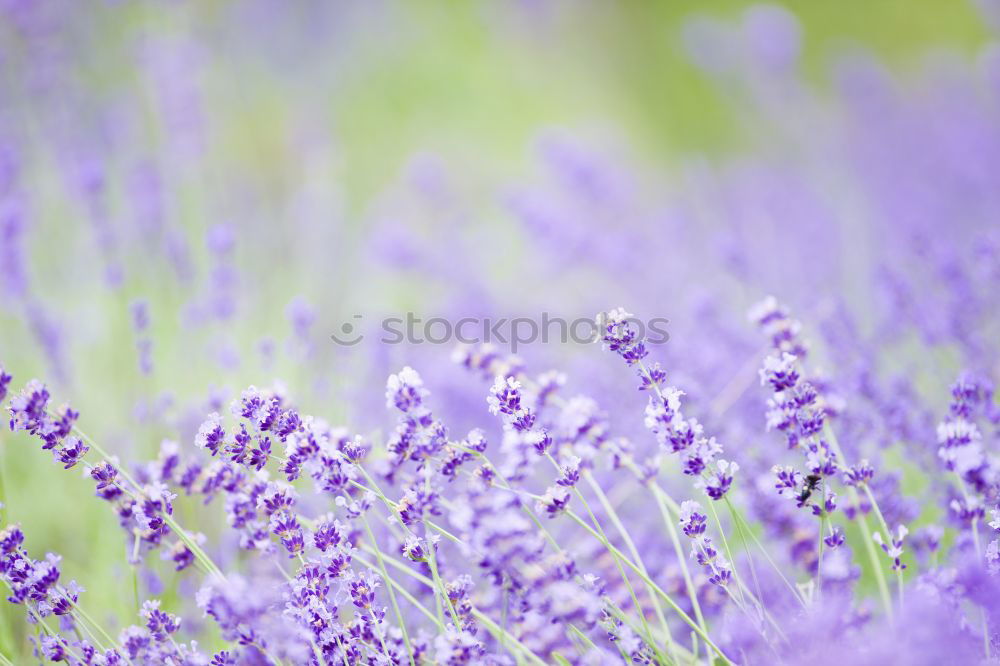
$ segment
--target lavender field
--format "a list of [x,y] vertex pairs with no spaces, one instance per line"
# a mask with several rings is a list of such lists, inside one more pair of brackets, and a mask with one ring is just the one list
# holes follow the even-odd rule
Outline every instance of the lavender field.
[[1000,663],[1000,271],[1000,1],[715,2],[223,0],[0,0],[0,581],[0,663],[187,666],[306,665],[971,665]]

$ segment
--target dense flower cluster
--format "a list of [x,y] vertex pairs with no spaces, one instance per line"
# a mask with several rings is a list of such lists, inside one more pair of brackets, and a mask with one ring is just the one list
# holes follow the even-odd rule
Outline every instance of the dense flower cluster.
[[[250,387],[231,403],[228,420],[216,410],[200,424],[188,451],[165,439],[156,459],[127,471],[76,427],[80,414],[68,407],[52,410],[48,389],[34,379],[7,401],[10,428],[36,437],[65,468],[83,464],[99,498],[109,502],[125,531],[130,563],[143,569],[151,552],[202,578],[196,607],[217,626],[226,646],[209,656],[193,641],[181,642],[183,608],[168,610],[155,598],[141,605],[141,621],[112,638],[84,612],[78,584],[61,585],[58,555],[35,562],[23,549],[24,536],[16,525],[2,531],[3,571],[12,602],[26,605],[29,621],[39,624],[38,651],[48,659],[73,663],[281,663],[496,663],[509,636],[515,653],[528,660],[571,653],[573,636],[584,636],[599,651],[618,651],[631,662],[664,663],[682,646],[664,640],[674,624],[688,625],[718,658],[733,661],[732,644],[714,642],[707,623],[731,605],[761,642],[781,650],[785,640],[769,605],[743,576],[760,566],[747,544],[745,519],[731,502],[728,528],[713,509],[722,545],[709,535],[709,515],[694,501],[675,502],[659,480],[658,455],[639,465],[627,438],[614,436],[606,416],[592,398],[561,396],[567,377],[550,371],[533,378],[521,360],[485,347],[459,350],[455,360],[493,380],[482,411],[500,418],[502,439],[495,451],[481,427],[456,440],[431,409],[431,395],[419,373],[407,366],[386,381],[386,406],[397,414],[397,424],[380,451],[358,436],[301,413],[278,391]],[[830,550],[816,580],[830,584],[843,561],[847,531],[835,522],[834,481],[852,492],[856,520],[874,512],[881,523],[870,535],[888,558],[887,570],[898,575],[902,601],[905,525],[890,533],[872,488],[877,477],[867,459],[849,468],[826,440],[828,411],[789,348],[805,354],[797,327],[771,302],[763,321],[775,346],[759,375],[774,393],[770,407],[787,415],[779,429],[805,458],[805,471],[781,464],[774,466],[775,490],[820,518],[819,542]],[[666,385],[666,373],[643,362],[648,356],[620,310],[612,312],[605,344],[638,371],[649,397],[645,423],[661,450],[680,455],[681,471],[714,502],[738,493],[737,464],[720,458],[721,448],[696,419],[681,414],[681,390]],[[964,496],[951,504],[974,534],[986,502],[995,500],[989,462],[980,449],[976,466],[952,466],[954,449],[982,446],[975,418],[995,419],[989,386],[964,377],[953,389],[953,405],[939,432],[943,465],[958,480]],[[687,556],[674,536],[679,576],[661,584],[647,565],[597,475],[620,475],[628,467],[663,513],[670,534],[677,528],[692,544]],[[241,554],[224,570],[215,559],[225,552],[177,522],[177,503],[191,496],[219,504]],[[575,523],[606,558],[587,561],[598,570],[585,574],[577,560],[583,553],[560,545],[548,524],[560,531]],[[983,571],[1000,571],[997,539],[980,554]],[[925,530],[912,548],[935,551],[942,534]],[[809,606],[819,603],[791,587],[791,599]],[[736,534],[744,544],[740,561],[731,557]],[[533,461],[549,461],[552,470],[540,476]],[[645,615],[650,609],[663,623],[658,630]],[[688,597],[680,605],[663,586]],[[668,620],[662,602],[677,612]]]

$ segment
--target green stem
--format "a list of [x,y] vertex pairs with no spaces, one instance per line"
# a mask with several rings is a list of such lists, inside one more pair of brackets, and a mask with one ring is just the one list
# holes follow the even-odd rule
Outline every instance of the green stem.
[[[884,532],[884,537],[887,543],[891,543],[892,539],[892,532],[882,513],[874,496],[871,490],[867,484],[862,485]],[[900,567],[895,570],[897,580],[898,596],[900,611],[902,611],[904,603],[904,594],[902,568]],[[978,554],[978,534],[976,531],[976,545]]]
[[95,621],[78,603],[73,601],[66,597],[76,612],[82,618],[86,620],[103,638],[107,643],[108,646],[116,646],[117,642],[104,630],[102,626]]
[[374,534],[366,517],[361,513],[361,519],[369,538],[373,545],[378,563],[383,576],[386,580],[386,584],[392,606],[401,630],[404,641],[410,661],[411,666],[415,666],[412,650],[407,630],[400,611],[391,582],[391,580],[385,567],[381,551],[376,545]]
[[[226,578],[221,570],[203,550],[199,545],[192,540],[172,516],[165,513],[161,514],[164,521],[206,569],[206,570],[225,582]],[[101,447],[91,438],[74,425],[72,431],[105,460],[109,460],[113,457]],[[141,492],[142,486],[123,468],[116,468],[123,479],[132,485],[136,492]],[[127,489],[121,489],[134,497],[134,494]]]
[[[411,569],[403,563],[387,555],[383,555],[383,560],[410,577],[433,589],[435,584],[434,581]],[[492,634],[498,638],[501,634],[503,630],[494,623],[491,619],[474,607],[472,611],[473,616],[478,620],[483,623]],[[515,637],[508,633],[507,638],[530,659],[535,662],[544,666],[546,662],[528,648]]]
[[[855,509],[854,518],[862,533],[862,540],[875,576],[882,604],[887,616],[891,621],[893,617],[893,611],[889,589],[876,551],[872,541],[872,535],[866,517],[861,509],[860,496],[854,486],[848,486],[848,493]],[[824,423],[824,434],[842,465],[846,466],[847,462],[835,434],[829,424]],[[873,502],[873,507],[878,505]]]
[[733,576],[737,583],[737,589],[740,595],[740,599],[745,607],[746,601],[743,592],[744,585],[736,568],[736,563],[729,546],[722,523],[714,506],[714,501],[709,501],[708,505],[715,521],[718,532],[731,567],[733,572]]
[[780,567],[778,567],[771,557],[767,550],[757,537],[741,513],[732,503],[728,496],[723,499],[726,503],[731,515],[734,519],[750,536],[767,561],[789,589],[802,606],[806,608],[806,604],[799,591],[784,575]]
[[821,501],[823,504],[821,508],[818,543],[817,548],[818,552],[817,561],[816,584],[816,596],[819,600],[822,595],[822,567],[825,541],[826,513],[825,507],[826,503],[826,481],[824,477],[821,488]]
[[[460,621],[450,599],[447,594],[447,589],[439,573],[437,562],[435,545],[429,538],[425,539],[428,550],[428,561],[435,583],[440,586],[442,593],[441,597],[444,604],[447,608],[456,629],[460,627]],[[430,495],[430,475],[425,475],[425,491],[428,496]],[[424,526],[425,535],[429,529],[426,522],[426,518],[423,511],[421,511],[421,520]]]
[[[611,543],[606,546],[622,559],[622,562],[634,570],[682,619],[686,623],[697,633],[706,644],[714,650],[719,657],[723,659],[724,663],[731,664],[731,661],[711,639],[706,632],[702,630],[672,598],[647,576],[618,549]],[[567,509],[564,513],[596,538],[600,539],[597,532],[571,510]]]
[[[465,448],[455,444],[450,444],[452,447],[475,456],[480,459],[491,468],[497,479],[504,484],[495,486],[519,496],[521,492],[514,488],[500,471],[485,454]],[[519,505],[557,554],[564,550],[527,503],[523,502]],[[624,621],[628,622],[627,616],[621,609],[617,607],[611,599],[607,599],[605,602],[609,609],[620,614]],[[677,647],[670,638],[673,652],[676,652]],[[503,623],[506,624],[506,616]],[[669,640],[669,632],[667,634]]]
[[[351,480],[351,484],[363,490],[373,492],[392,511],[401,526],[410,534],[415,537],[417,536],[407,527],[398,508],[398,504],[387,497],[374,479],[363,467],[357,464],[357,468],[372,487],[372,489]],[[454,615],[454,611],[447,597],[447,592],[438,574],[433,552],[433,544],[427,539],[430,563],[435,583],[434,589],[436,601],[439,607],[438,612],[443,624],[443,614],[439,606],[446,605],[452,615],[457,628],[458,622]],[[461,545],[461,540],[447,532],[428,519],[422,517],[422,521],[425,527],[429,526],[447,536]]]
[[[635,561],[648,576],[648,571],[631,537],[610,501],[589,470],[585,470],[583,475],[598,499],[612,523],[618,531]],[[670,636],[669,627],[658,599],[651,592],[651,599],[654,605],[654,609],[665,635]]]
[[[701,628],[707,633],[707,626],[698,599],[697,589],[693,582],[687,562],[687,558],[684,553],[674,521],[671,517],[663,496],[663,491],[655,483],[651,487],[664,523],[672,542],[682,574],[687,592],[696,618]],[[697,634],[691,634],[696,637],[693,642],[693,649],[696,656],[698,652]]]
[[[585,498],[575,485],[572,490],[582,503],[599,535],[598,539],[611,553],[617,569],[629,593],[643,630],[647,642],[656,654],[659,661],[665,660],[651,634],[642,606],[639,602],[634,589],[619,559],[610,549],[611,544],[606,534]],[[547,453],[545,455],[555,467],[557,471],[561,468],[551,455]]]
[[[437,626],[442,632],[446,630],[444,623],[431,611],[422,604],[399,583],[385,572],[384,575],[388,584],[392,585],[398,593],[406,599],[416,608]],[[361,556],[355,554],[354,558],[369,568],[374,568],[374,563]],[[365,546],[361,549],[376,555],[377,549]],[[433,587],[433,582],[431,581],[431,587]]]

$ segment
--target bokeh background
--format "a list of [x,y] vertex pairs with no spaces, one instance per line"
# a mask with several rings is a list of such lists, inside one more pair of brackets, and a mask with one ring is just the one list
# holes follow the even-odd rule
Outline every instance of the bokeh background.
[[[283,386],[301,407],[378,439],[386,427],[383,380],[405,363],[420,369],[446,421],[459,430],[485,420],[484,387],[452,364],[449,345],[337,346],[327,336],[358,313],[370,327],[382,316],[411,311],[423,316],[587,316],[621,304],[641,316],[670,318],[671,341],[655,352],[703,412],[727,408],[752,383],[760,341],[745,320],[746,308],[770,292],[792,305],[813,336],[831,343],[818,356],[844,386],[860,380],[849,372],[877,339],[883,353],[868,367],[875,392],[926,395],[944,405],[947,381],[967,363],[996,369],[987,344],[996,327],[997,215],[1000,210],[1000,5],[988,2],[879,0],[830,2],[500,2],[23,2],[4,0],[0,7],[0,361],[20,382],[37,376],[82,412],[81,426],[129,461],[152,456],[164,437],[189,445],[201,419],[250,384]],[[129,618],[135,609],[119,529],[86,480],[60,472],[27,439],[0,432],[0,476],[6,519],[26,524],[30,550],[73,553],[63,564],[107,615]],[[641,412],[627,374],[591,346],[531,345],[522,352],[534,368],[560,367],[572,385],[613,408],[621,432],[642,433]],[[4,606],[0,647],[6,655],[24,654],[20,613]],[[185,504],[179,514],[205,530],[224,530],[222,514]],[[921,492],[919,475],[906,475],[914,456],[890,447],[884,454],[913,492]],[[166,566],[162,577],[141,582],[151,594],[191,595],[189,580],[175,585]],[[733,448],[757,438],[735,425],[726,432]]]

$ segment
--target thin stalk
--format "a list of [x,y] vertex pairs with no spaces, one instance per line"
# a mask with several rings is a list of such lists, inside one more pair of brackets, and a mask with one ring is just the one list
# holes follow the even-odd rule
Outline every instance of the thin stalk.
[[[434,588],[434,581],[411,569],[403,563],[388,555],[383,555],[383,560],[397,569],[428,587]],[[503,630],[495,624],[491,619],[474,607],[471,613],[486,626],[489,631],[499,638],[500,632]],[[507,638],[517,647],[524,652],[527,657],[533,661],[544,666],[546,662],[528,648],[515,637],[507,633]]]
[[[521,508],[535,525],[539,531],[552,547],[557,554],[563,550],[549,530],[544,525],[527,503],[522,503]],[[504,485],[496,485],[495,487],[505,490],[519,496],[526,496],[536,499],[538,498],[513,488],[492,462],[483,454],[452,444],[456,448],[473,454],[480,458],[496,472],[498,479],[502,481]],[[460,544],[462,543],[459,538],[451,534],[430,520],[424,520],[428,525],[442,534]],[[375,485],[377,490],[371,491],[379,494],[389,507],[395,511],[397,504],[385,497]],[[605,600],[609,607],[625,616],[624,612],[609,600]],[[362,485],[352,481],[353,485],[363,490],[371,490]],[[449,507],[447,500],[442,500],[445,506]]]
[[507,632],[508,597],[508,586],[506,580],[505,580],[502,586],[502,592],[501,627],[503,631],[501,635],[500,643],[501,651],[506,651],[505,639]]
[[[455,448],[477,457],[492,469],[496,476],[503,484],[495,486],[519,496],[524,493],[514,488],[500,471],[485,454],[453,444],[449,444]],[[525,502],[520,505],[522,509],[557,554],[564,550],[527,503]],[[624,611],[616,606],[609,597],[605,602],[610,609],[619,612],[627,623],[627,616]],[[667,637],[671,640],[672,650],[676,652],[677,647],[667,631]],[[655,603],[655,594],[653,598]],[[506,623],[506,617],[503,622]]]
[[[225,582],[226,578],[219,567],[212,560],[187,534],[172,516],[164,512],[162,516],[164,521],[208,571]],[[107,461],[113,457],[81,430],[74,425],[72,431],[91,448]],[[118,473],[138,491],[142,487],[123,467],[117,468]],[[126,492],[134,497],[134,493],[122,488]]]
[[732,567],[733,575],[737,582],[737,589],[740,595],[740,599],[745,607],[746,600],[743,594],[743,590],[744,586],[740,576],[736,569],[736,563],[729,546],[728,541],[725,536],[725,531],[714,505],[711,501],[707,503],[715,521],[718,532],[723,544],[724,549]]
[[569,629],[583,641],[587,644],[588,648],[588,652],[591,650],[598,651],[597,647],[590,638],[579,629],[573,625],[570,625]]
[[[624,563],[634,570],[666,603],[678,613],[682,620],[690,626],[713,651],[728,664],[732,662],[701,628],[694,620],[688,616],[672,598],[647,576],[618,549],[614,545],[609,543],[607,547],[620,557]],[[571,510],[567,509],[564,513],[596,538],[600,539],[597,532]]]
[[[543,536],[552,546],[555,552],[560,552],[563,550],[555,539],[533,511],[525,505],[521,506]],[[641,630],[630,621],[625,611],[617,606],[610,597],[603,597],[602,599],[609,611],[618,616],[637,634],[641,634]],[[519,495],[524,494],[511,487],[497,486],[497,487]],[[673,643],[673,651],[682,650],[686,657],[690,654],[675,643]],[[445,503],[446,508],[450,508],[450,503]]]
[[[374,479],[362,466],[356,465],[372,489],[352,481],[350,482],[357,487],[374,493],[392,511],[403,528],[412,535],[416,536],[406,525],[398,509],[398,504],[387,497]],[[440,607],[447,606],[457,626],[458,622],[454,615],[454,611],[447,597],[447,593],[443,583],[437,571],[436,562],[433,558],[433,544],[428,540],[428,547],[431,567],[435,583],[434,590],[439,614],[443,624],[443,614]],[[428,519],[421,517],[425,527],[430,526],[439,531],[443,530]],[[457,543],[461,543],[461,539],[448,533],[449,537]]]
[[[666,657],[660,651],[648,625],[643,608],[639,602],[634,589],[619,558],[611,548],[611,543],[591,508],[584,498],[582,493],[574,486],[574,492],[583,504],[594,526],[597,530],[601,542],[611,553],[621,577],[630,595],[647,641],[661,663],[665,661]],[[674,642],[668,631],[668,645],[672,646]],[[648,578],[643,569],[642,574]]]
[[821,508],[818,543],[817,547],[818,551],[817,561],[816,584],[816,593],[817,601],[822,597],[822,567],[825,541],[826,513],[825,507],[826,497],[826,479],[824,477],[821,487],[821,500],[824,504]]
[[[406,599],[416,608],[437,626],[442,632],[446,630],[445,626],[434,613],[428,609],[422,604],[399,583],[385,573],[387,583],[392,585],[398,593]],[[369,568],[373,568],[374,564],[362,556],[355,554],[354,558]],[[366,547],[362,549],[375,555],[376,549]]]
[[821,515],[818,533],[817,554],[817,569],[815,582],[816,594],[816,601],[820,600],[822,596],[822,570],[824,550],[825,526],[825,520]]
[[[885,534],[886,543],[891,543],[892,537],[892,532],[882,513],[868,484],[863,484],[864,490],[869,500]],[[900,611],[902,611],[904,603],[904,593],[902,572],[902,568],[900,567],[895,570],[897,581]],[[974,529],[975,534],[975,538],[978,554],[978,532]]]
[[85,622],[81,621],[77,618],[78,621],[73,625],[73,630],[76,635],[78,640],[83,641],[84,637],[81,633],[81,629],[86,634],[86,638],[98,649],[103,652],[108,649],[95,635],[87,625]]
[[[985,609],[981,607],[980,612],[981,620],[983,631],[984,653],[988,661],[991,656],[991,652],[990,635],[988,629],[988,623]],[[982,560],[982,553],[980,539],[978,529],[978,518],[973,518],[971,522],[971,530],[978,562]],[[959,488],[967,503],[970,499],[965,483],[961,476],[956,471],[955,476],[958,482]]]
[[743,547],[755,586],[756,593],[760,603],[762,611],[766,614],[766,607],[764,603],[764,597],[754,562],[746,537],[743,527],[734,518],[733,523],[739,536]]
[[890,594],[880,562],[871,537],[872,533],[865,516],[860,507],[860,497],[854,488],[849,488],[849,493],[856,509],[855,514],[855,519],[864,535],[863,542],[876,577],[878,587],[883,606],[890,621],[893,617],[892,604],[890,600]]
[[[665,660],[652,636],[641,605],[638,600],[636,593],[619,559],[612,553],[615,564],[628,591],[641,624],[643,632],[649,645],[657,655],[658,661]],[[610,541],[586,499],[575,485],[572,490],[582,503],[599,535],[599,540],[610,551]],[[551,454],[547,453],[545,455],[558,471],[560,467]]]
[[[436,549],[434,544],[429,538],[426,539],[428,550],[428,561],[434,580],[440,587],[442,591],[442,601],[447,608],[454,624],[457,629],[461,625],[457,615],[457,613],[447,594],[447,589],[439,573],[436,556]],[[425,492],[430,496],[430,479],[429,475],[425,475]],[[429,529],[425,520],[424,512],[421,510],[421,520],[424,526],[425,535]]]
[[[681,615],[685,622],[690,625],[697,635],[701,636],[704,641],[728,663],[728,659],[714,643],[708,637],[708,632],[696,623],[661,589],[646,576],[637,570],[647,583],[652,585],[654,590],[667,601],[670,606]],[[597,533],[584,523],[571,511],[567,511],[567,514],[598,538]],[[521,379],[523,385],[530,387],[537,392],[537,385],[526,376]],[[656,384],[651,382],[652,388],[662,400],[662,394]],[[649,378],[649,372],[640,361],[639,366],[644,374]],[[563,402],[559,396],[553,396],[553,401],[560,406]],[[630,462],[632,471],[637,472],[634,462],[626,461],[626,465]],[[631,568],[636,569],[635,565],[626,558],[625,561]],[[680,511],[676,503],[670,500],[674,507],[675,513]],[[683,555],[678,550],[678,557],[683,561]],[[693,603],[694,608],[698,608],[696,598]],[[617,548],[611,545],[618,553]],[[669,498],[665,492],[664,497]]]
[[728,496],[723,498],[726,503],[731,515],[738,525],[742,526],[750,536],[773,569],[774,569],[782,580],[802,606],[807,606],[799,591],[784,575],[780,567],[777,566],[771,558],[767,550],[756,536],[743,516],[733,504]]
[[[731,502],[727,494],[723,499],[735,520],[745,528],[761,551],[768,563],[785,584],[796,599],[805,607],[805,602],[797,588],[786,578],[781,568],[776,565],[766,549],[753,532],[746,521]],[[680,507],[676,501],[654,480],[650,480],[649,485],[675,517],[680,517]],[[642,473],[633,460],[626,460],[622,463],[637,475]]]
[[[699,626],[707,633],[707,626],[698,599],[697,590],[693,582],[687,562],[687,558],[683,552],[677,529],[666,505],[658,486],[654,485],[652,487],[662,519],[666,527],[676,553],[689,598]],[[697,657],[698,651],[697,635],[692,633],[693,641],[693,651]]]
[[136,613],[140,612],[141,606],[139,595],[138,570],[136,566],[132,566],[132,584],[133,598],[136,608]]
[[[621,608],[617,607],[610,597],[603,597],[602,600],[609,611],[617,616],[632,629],[637,634],[641,634],[641,629],[637,627],[629,620],[628,616]],[[551,534],[544,526],[530,509],[523,507],[530,519],[535,523],[539,530],[552,546],[556,552],[563,551]],[[688,661],[696,660],[695,656],[674,642],[671,649],[675,653],[681,651]],[[518,495],[525,495],[537,500],[537,496],[533,496],[529,494],[520,492],[511,487],[497,486],[497,487],[508,491]],[[445,503],[445,507],[449,507],[449,503]]]
[[373,545],[378,563],[383,576],[385,578],[390,599],[393,609],[400,627],[411,665],[415,666],[415,663],[408,633],[399,608],[391,582],[382,557],[381,551],[377,546],[374,534],[366,517],[362,513],[361,519],[369,538]]
[[[892,604],[889,589],[871,538],[872,533],[860,504],[860,496],[854,486],[848,486],[848,493],[855,508],[854,519],[861,530],[863,536],[862,540],[875,576],[882,604],[887,616],[891,621],[893,617]],[[824,426],[824,432],[834,452],[843,466],[848,464],[833,430],[827,422]],[[878,504],[873,502],[873,507]]]
[[32,608],[30,606],[26,609],[46,634],[55,638],[60,639],[64,642],[63,646],[72,657],[82,663],[83,661],[82,657],[73,650],[65,640],[56,632],[51,629],[45,621],[45,619]]
[[[612,523],[618,531],[635,561],[648,576],[648,571],[631,537],[610,501],[589,470],[584,470],[583,476],[597,497]],[[669,628],[660,603],[655,594],[651,594],[654,610],[666,635],[670,636]]]
[[[491,619],[476,608],[472,608],[472,613],[487,629],[493,635],[498,638],[502,633],[502,629]],[[546,662],[516,638],[508,634],[509,640],[516,646],[532,661],[545,666]]]
[[116,646],[117,642],[104,630],[102,626],[95,621],[77,602],[73,601],[67,596],[66,598],[77,613],[91,625],[103,638],[107,642],[108,646]]
[[[361,490],[370,491],[385,503],[401,521],[401,518],[398,511],[398,504],[384,495],[380,490],[375,490],[355,481],[349,481],[351,485]],[[424,522],[436,531],[450,540],[458,544],[463,544],[461,539],[446,529],[429,519]]]

